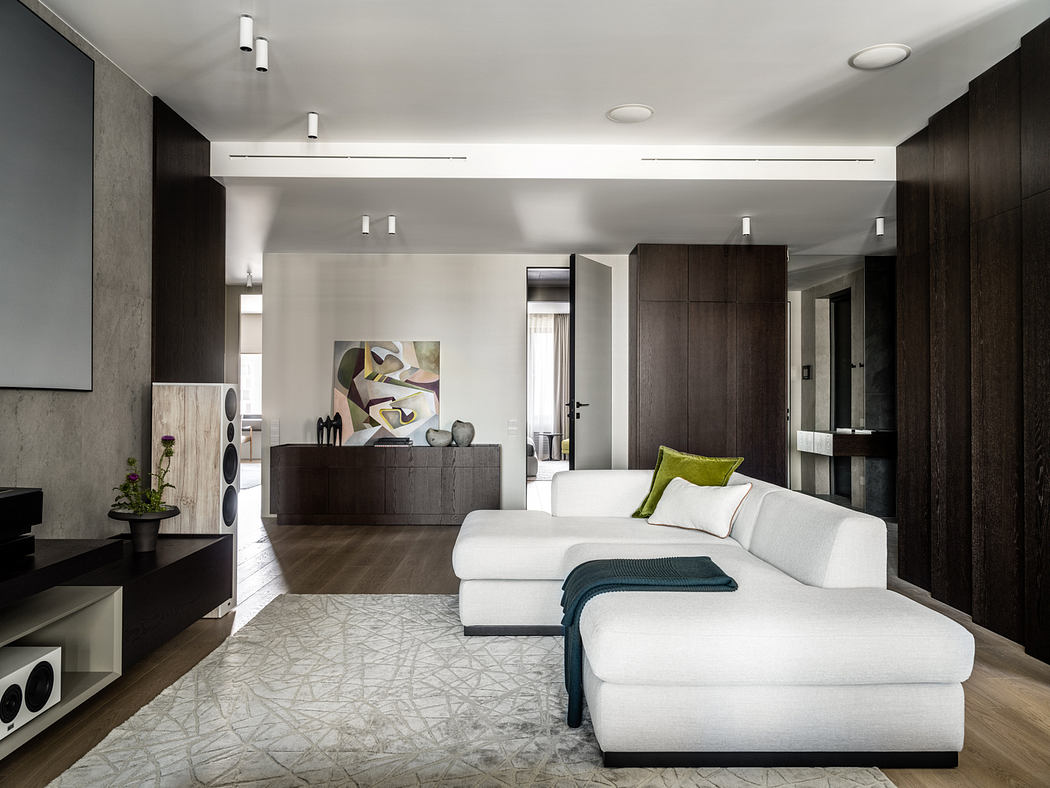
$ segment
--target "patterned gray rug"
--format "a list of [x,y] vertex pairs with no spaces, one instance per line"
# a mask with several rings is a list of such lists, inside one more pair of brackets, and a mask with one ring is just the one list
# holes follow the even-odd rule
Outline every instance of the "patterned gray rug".
[[246,626],[105,739],[52,784],[56,786],[281,786],[306,785],[353,786],[789,786],[828,787],[893,786],[878,769],[603,769],[588,719],[579,730],[566,728],[560,638],[463,638],[454,596],[372,595],[290,595],[277,598]]

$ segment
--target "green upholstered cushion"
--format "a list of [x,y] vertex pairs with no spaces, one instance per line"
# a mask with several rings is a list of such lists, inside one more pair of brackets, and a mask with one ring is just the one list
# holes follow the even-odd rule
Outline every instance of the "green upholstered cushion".
[[676,477],[680,477],[693,484],[704,486],[725,486],[735,470],[743,461],[742,457],[728,458],[708,457],[683,453],[665,446],[660,446],[652,483],[648,495],[632,516],[646,518],[652,515],[668,483]]

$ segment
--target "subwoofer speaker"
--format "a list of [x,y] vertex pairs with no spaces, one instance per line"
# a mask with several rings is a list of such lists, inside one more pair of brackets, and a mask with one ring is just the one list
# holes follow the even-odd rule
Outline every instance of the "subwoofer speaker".
[[237,386],[233,384],[191,384],[153,383],[153,468],[162,453],[161,435],[175,436],[174,454],[168,479],[175,487],[170,500],[181,508],[180,516],[162,522],[161,533],[202,534],[232,534],[234,538],[232,586],[229,600],[209,615],[213,617],[225,615],[236,603],[236,544],[239,470],[240,412]]
[[60,702],[61,697],[61,647],[43,646],[7,646],[0,649],[0,740]]

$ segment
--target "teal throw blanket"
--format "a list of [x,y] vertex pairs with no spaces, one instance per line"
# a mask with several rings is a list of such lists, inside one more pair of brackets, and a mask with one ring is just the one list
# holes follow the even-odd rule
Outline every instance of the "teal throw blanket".
[[722,571],[708,556],[642,559],[605,559],[586,562],[574,568],[564,582],[562,599],[564,639],[565,683],[569,698],[567,720],[568,727],[579,727],[582,720],[583,697],[582,680],[582,643],[579,628],[580,615],[586,602],[598,594],[621,591],[733,591],[737,589],[737,583]]

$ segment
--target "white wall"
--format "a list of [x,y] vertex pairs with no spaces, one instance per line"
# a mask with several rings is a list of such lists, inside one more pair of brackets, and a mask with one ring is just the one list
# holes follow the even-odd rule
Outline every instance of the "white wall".
[[[455,418],[475,423],[477,443],[503,443],[502,494],[504,508],[525,508],[524,440],[526,384],[526,268],[567,266],[568,255],[364,255],[266,254],[263,333],[263,394],[266,424],[264,438],[268,446],[274,421],[278,421],[280,443],[313,442],[316,417],[331,412],[332,343],[337,340],[390,339],[441,341],[441,425],[446,428]],[[594,256],[613,267],[614,462],[626,462],[626,256]],[[263,450],[264,514],[268,509],[268,451]]]

